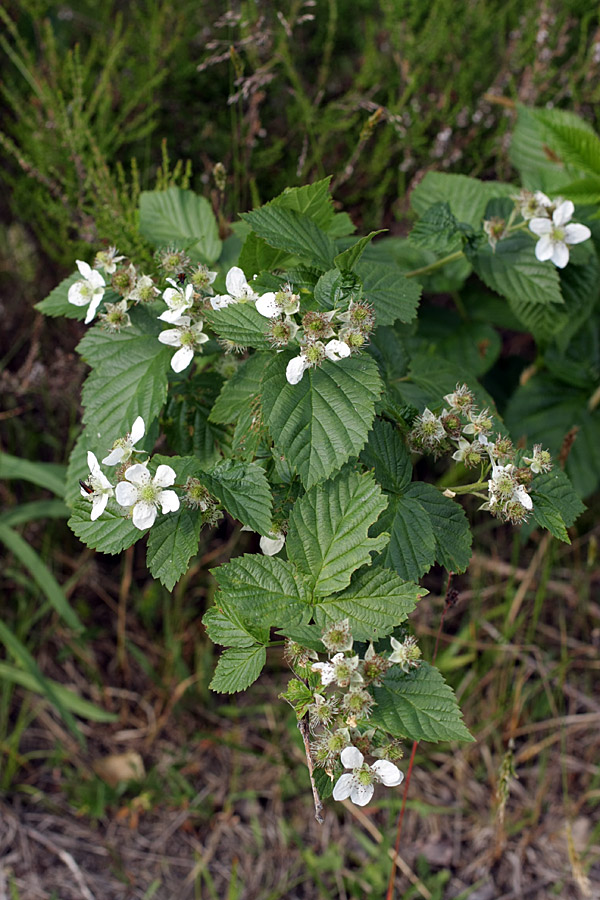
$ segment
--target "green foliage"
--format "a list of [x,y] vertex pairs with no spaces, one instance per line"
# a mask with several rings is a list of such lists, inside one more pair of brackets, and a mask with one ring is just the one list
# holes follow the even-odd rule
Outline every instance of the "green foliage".
[[213,264],[221,255],[222,243],[219,238],[217,222],[208,200],[189,191],[174,186],[162,191],[141,192],[139,210],[140,216],[139,225],[140,233],[156,247],[172,246],[185,251],[193,262]]

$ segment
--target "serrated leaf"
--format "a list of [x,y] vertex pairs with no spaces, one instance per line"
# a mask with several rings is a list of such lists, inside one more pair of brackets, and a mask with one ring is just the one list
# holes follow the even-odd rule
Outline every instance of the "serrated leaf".
[[269,641],[269,628],[246,623],[227,605],[223,601],[219,594],[219,604],[209,609],[201,619],[212,642],[218,644],[229,647],[249,647],[258,642],[265,644]]
[[366,236],[361,238],[344,251],[335,256],[334,261],[336,267],[343,272],[349,272],[354,270],[364,251],[373,238],[377,235],[382,233],[385,229],[371,232]]
[[376,326],[389,325],[398,320],[407,324],[415,319],[422,290],[421,285],[414,279],[405,278],[396,265],[381,263],[375,263],[364,260],[360,260],[356,267],[356,271],[363,283],[363,289],[364,299],[373,305],[376,317]]
[[272,527],[272,498],[269,484],[263,469],[258,465],[250,462],[244,463],[226,459],[208,471],[202,472],[199,476],[204,485],[223,505],[230,515],[260,534],[267,535]]
[[330,190],[331,175],[309,185],[287,188],[272,201],[273,205],[285,207],[310,218],[321,228],[327,232],[332,225],[336,217]]
[[386,531],[390,536],[389,542],[381,556],[381,560],[385,566],[395,570],[401,578],[411,581],[417,581],[435,562],[436,544],[431,518],[417,499],[404,496],[390,496],[387,508],[379,518],[372,532],[376,535]]
[[450,572],[459,573],[467,570],[471,557],[472,534],[469,523],[462,507],[455,501],[446,497],[431,484],[420,482],[412,482],[406,490],[405,496],[418,501],[430,518],[435,541],[435,551],[436,561]]
[[424,213],[414,226],[409,236],[411,243],[417,246],[432,250],[440,254],[446,254],[460,245],[458,223],[447,202],[440,201],[427,208]]
[[182,507],[177,513],[162,517],[150,529],[147,546],[146,563],[153,577],[159,580],[170,591],[187,570],[190,558],[197,552],[200,534],[203,522],[201,512]]
[[429,208],[440,202],[447,202],[452,213],[459,222],[467,223],[474,228],[479,229],[488,201],[495,198],[510,196],[516,192],[514,186],[500,182],[484,181],[462,175],[433,172],[429,172],[411,193],[411,206],[421,218]]
[[210,264],[219,259],[222,247],[218,232],[218,226],[210,204],[207,200],[191,191],[172,186],[164,191],[143,191],[140,196],[140,216],[139,231],[155,246],[174,246],[185,251],[192,261]]
[[567,475],[561,469],[553,469],[552,471],[535,476],[531,489],[531,495],[533,502],[533,516],[538,524],[548,529],[553,535],[567,543],[571,543],[565,528],[572,526],[578,517],[585,511],[585,507],[575,492]]
[[594,311],[600,294],[600,265],[595,253],[586,265],[569,265],[560,272],[561,290],[564,300],[564,307],[556,311],[555,336],[556,344],[564,352],[574,336]]
[[342,471],[337,477],[322,485],[315,486],[296,502],[291,514],[286,545],[289,556],[308,579],[316,596],[322,596],[344,589],[350,582],[352,573],[358,568],[371,562],[370,552],[381,550],[387,541],[387,536],[367,538],[368,529],[385,507],[385,500],[371,473],[360,475],[356,472]]
[[[498,242],[495,251],[488,245],[479,250],[472,260],[475,271],[486,285],[508,299],[515,314],[521,319],[533,306],[540,307],[559,306],[564,303],[560,289],[560,279],[556,268],[551,262],[541,262],[535,257],[534,242],[530,237],[518,233]],[[540,326],[544,316],[542,312],[538,317]],[[530,320],[525,323],[530,327]]]
[[320,799],[324,801],[333,795],[334,781],[323,768],[315,768],[313,775],[315,783]]
[[373,469],[376,480],[386,492],[402,493],[412,479],[412,465],[410,453],[397,428],[387,421],[376,419],[372,430],[369,434],[367,446],[362,451],[360,457],[365,466]]
[[320,653],[326,652],[326,649],[322,642],[322,629],[316,625],[296,624],[291,625],[287,625],[277,631],[277,634],[287,637],[305,647]]
[[484,375],[496,362],[500,355],[502,343],[498,332],[490,325],[485,322],[460,322],[454,329],[449,329],[446,333],[437,343],[437,350],[442,359],[464,367],[468,371],[477,377]]
[[425,662],[420,662],[419,667],[406,674],[393,665],[388,671],[382,686],[372,688],[376,703],[369,722],[384,727],[393,737],[405,737],[411,740],[442,741],[472,741],[473,737],[465,726],[453,691],[445,682],[440,672],[434,667]]
[[80,272],[76,272],[66,278],[57,285],[45,299],[35,304],[35,309],[49,316],[54,317],[62,316],[83,321],[88,310],[88,306],[77,306],[68,302],[68,289],[76,282],[82,280]]
[[566,463],[566,471],[576,492],[583,498],[597,489],[600,479],[600,409],[588,409],[589,398],[597,385],[591,385],[587,391],[572,387],[546,374],[536,374],[523,385],[519,385],[510,400],[505,413],[506,422],[516,443],[524,436],[528,447],[537,442],[549,449],[555,460],[558,456],[564,439],[573,427],[578,429]]
[[307,371],[298,385],[291,385],[286,381],[285,370],[292,353],[279,353],[269,364],[263,378],[263,416],[278,451],[298,473],[305,487],[309,488],[327,478],[351,457],[357,455],[364,445],[374,417],[375,403],[381,392],[381,383],[375,363],[365,355],[348,358],[336,363],[326,360],[321,367]]
[[270,321],[260,314],[253,303],[234,303],[223,309],[208,311],[205,316],[207,323],[221,338],[245,347],[251,347],[261,350],[266,350],[271,347],[267,335],[270,325]]
[[535,115],[550,136],[551,143],[565,164],[593,176],[600,176],[600,138],[581,122],[580,126],[576,128],[573,124],[558,120],[551,110],[538,110]]
[[256,622],[262,625],[272,625],[298,622],[309,614],[311,597],[308,586],[291,563],[276,557],[264,556],[260,554],[246,554],[212,570],[212,572],[230,607],[250,622]]
[[254,231],[272,247],[284,250],[305,260],[312,264],[321,266],[323,270],[331,268],[335,254],[335,246],[332,239],[310,218],[291,209],[279,206],[272,203],[242,215],[243,220],[249,223]]
[[351,272],[342,272],[338,269],[334,268],[320,276],[314,287],[314,298],[320,309],[331,310],[345,306],[351,299],[359,299],[362,294],[362,283],[359,277]]
[[296,678],[292,678],[288,683],[287,691],[279,695],[281,699],[285,699],[295,710],[297,718],[300,719],[307,713],[310,706],[314,701],[313,695],[313,691],[303,682]]
[[260,385],[265,369],[273,357],[271,353],[256,353],[248,358],[237,371],[224,385],[213,406],[210,416],[211,422],[226,424],[235,422],[244,409],[252,405],[254,401],[260,394]]
[[238,648],[231,648],[224,651],[219,660],[213,677],[208,687],[216,692],[232,694],[244,690],[258,678],[266,662],[266,651],[263,645],[254,645],[250,647]]
[[354,639],[360,641],[374,640],[392,632],[395,627],[406,619],[414,609],[417,601],[427,593],[425,589],[401,579],[389,569],[378,567],[360,572],[353,578],[349,587],[344,591],[325,598],[316,604],[314,614],[315,622],[324,630],[333,624],[347,618]]
[[171,385],[164,417],[164,430],[170,447],[179,455],[184,456],[193,455],[203,467],[209,466],[221,459],[220,449],[230,447],[231,438],[227,430],[209,419],[216,400],[223,384],[221,376],[214,372],[200,372]]
[[250,232],[246,238],[236,264],[243,270],[248,279],[265,271],[284,267],[294,257],[286,251],[272,247],[254,232]]
[[130,519],[124,517],[121,512],[109,505],[101,517],[94,521],[90,521],[91,504],[86,503],[83,499],[75,503],[72,516],[67,523],[76,536],[88,547],[112,555],[122,552],[142,537],[144,533],[135,527]]

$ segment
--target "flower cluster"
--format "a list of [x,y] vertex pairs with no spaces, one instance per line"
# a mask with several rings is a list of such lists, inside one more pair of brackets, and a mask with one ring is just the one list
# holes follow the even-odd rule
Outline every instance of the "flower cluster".
[[552,200],[541,191],[531,192],[524,190],[514,198],[521,216],[527,221],[530,231],[539,238],[535,247],[536,258],[541,261],[551,260],[558,268],[563,268],[569,263],[569,247],[591,238],[591,231],[587,226],[571,222],[574,211],[574,205],[571,201],[558,198]]
[[[128,309],[130,303],[146,303],[155,300],[159,292],[150,276],[138,273],[132,264],[118,266],[126,257],[119,255],[116,247],[110,247],[105,251],[100,251],[96,254],[93,268],[86,262],[77,259],[76,264],[82,278],[71,285],[68,291],[68,302],[77,306],[88,306],[84,323],[89,324],[94,318],[106,291],[107,283],[104,276],[110,276],[110,287],[123,297],[117,303],[105,303],[105,312],[98,314],[103,328],[113,333],[131,325]],[[103,270],[103,276],[99,270]]]
[[436,457],[452,450],[451,458],[468,468],[480,468],[480,477],[477,483],[446,490],[448,496],[469,492],[485,501],[481,507],[502,520],[518,524],[523,523],[534,506],[529,491],[534,475],[549,471],[552,466],[550,453],[535,444],[532,457],[522,457],[523,467],[516,464],[516,454],[510,439],[499,433],[493,441],[494,420],[488,409],[477,411],[474,398],[466,385],[457,385],[455,391],[444,396],[447,406],[437,415],[427,408],[415,419],[409,438],[411,450],[430,453]]
[[165,280],[171,285],[163,291],[162,298],[168,307],[158,318],[174,327],[161,332],[158,337],[159,341],[168,346],[178,348],[171,360],[171,367],[177,374],[189,366],[194,356],[210,338],[203,330],[202,310],[205,299],[214,292],[211,286],[218,273],[209,271],[206,266],[199,266],[189,274],[184,271],[180,273],[177,280],[169,277]]
[[[390,666],[397,665],[405,672],[419,664],[420,652],[413,637],[400,641],[390,637],[392,653],[379,653],[370,642],[362,657],[353,650],[354,642],[348,618],[330,626],[322,635],[322,643],[328,652],[328,658],[320,662],[318,653],[293,641],[287,641],[286,656],[304,684],[308,684],[308,699],[303,696],[301,707],[296,706],[298,716],[307,715],[313,738],[310,747],[314,764],[325,769],[332,779],[345,767],[351,769],[351,773],[341,774],[335,785],[333,795],[338,800],[349,798],[358,805],[366,805],[374,794],[374,784],[380,782],[389,787],[402,783],[403,774],[394,763],[402,757],[401,746],[379,727],[369,727],[369,719],[376,700],[369,688],[380,684]],[[369,755],[375,757],[377,762],[366,764],[364,758]],[[289,690],[285,698],[292,702],[295,692]]]

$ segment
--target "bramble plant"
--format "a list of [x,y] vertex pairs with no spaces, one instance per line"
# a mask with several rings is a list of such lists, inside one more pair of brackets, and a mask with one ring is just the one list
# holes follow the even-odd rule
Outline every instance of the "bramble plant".
[[[420,335],[415,321],[423,283],[443,269],[458,287],[473,268],[484,283],[508,300],[513,315],[531,328],[543,352],[557,333],[546,313],[554,305],[560,318],[584,302],[576,291],[598,267],[589,226],[573,222],[574,203],[542,192],[458,176],[429,174],[414,192],[413,205],[419,216],[410,237],[413,257],[425,256],[416,268],[393,259],[398,247],[384,239],[371,245],[375,233],[356,239],[348,214],[335,212],[327,179],[287,192],[243,217],[223,242],[209,202],[179,187],[140,195],[140,233],[156,247],[155,268],[143,271],[113,248],[97,253],[92,267],[79,259],[76,272],[38,306],[45,312],[95,322],[77,348],[91,369],[83,390],[84,428],[70,459],[67,490],[73,532],[88,546],[115,555],[147,535],[147,568],[170,590],[186,572],[204,526],[213,527],[225,512],[260,535],[261,553],[242,555],[213,570],[219,592],[203,620],[211,640],[224,648],[210,686],[223,694],[245,690],[260,676],[270,647],[283,646],[292,677],[281,696],[294,708],[304,740],[318,818],[324,797],[367,804],[377,783],[400,785],[401,741],[472,740],[452,691],[409,633],[406,620],[426,591],[417,582],[436,562],[452,573],[464,572],[470,560],[471,529],[459,498],[473,496],[479,507],[506,524],[531,521],[562,541],[583,507],[568,478],[542,444],[515,447],[489,395],[477,378],[487,370],[469,344],[498,339],[490,325],[465,330],[449,361]],[[437,484],[415,479],[413,469],[422,456],[449,460],[446,473]],[[151,452],[159,436],[172,455]],[[545,327],[534,323],[541,307]]]

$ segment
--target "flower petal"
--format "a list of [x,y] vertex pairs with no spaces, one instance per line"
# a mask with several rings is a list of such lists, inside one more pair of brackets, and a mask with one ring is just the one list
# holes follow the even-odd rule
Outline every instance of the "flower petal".
[[535,253],[536,258],[540,261],[546,261],[552,258],[554,251],[554,242],[551,240],[550,235],[543,235],[536,244]]
[[177,322],[181,316],[181,308],[174,307],[165,311],[157,317],[159,320],[167,322],[169,324],[173,324]]
[[159,342],[172,347],[181,347],[181,334],[179,328],[175,329],[170,329],[161,332],[158,336]]
[[280,532],[270,532],[268,536],[261,536],[259,544],[260,544],[260,548],[263,553],[268,556],[272,556],[278,553],[283,547],[285,543],[285,536]]
[[402,771],[394,764],[387,760],[377,760],[371,767],[377,774],[383,784],[389,787],[398,785],[403,781],[404,775]]
[[111,466],[116,465],[120,462],[125,454],[124,448],[120,447],[115,447],[102,461],[103,464]]
[[84,320],[84,324],[89,324],[93,319],[100,304],[104,292],[102,291],[94,294],[91,301],[89,306]]
[[180,506],[180,499],[176,492],[171,490],[163,490],[158,497],[158,502],[160,503],[163,514],[179,511]]
[[90,473],[95,476],[99,473],[100,467],[97,459],[95,455],[92,451],[87,451],[87,462]]
[[356,805],[361,806],[368,804],[372,797],[374,792],[374,788],[373,784],[365,784],[367,785],[353,783],[350,796],[351,801]]
[[216,295],[209,300],[213,309],[216,310],[224,309],[231,304],[236,302],[234,298],[233,298],[228,295]]
[[364,756],[358,748],[351,746],[344,748],[341,754],[341,761],[345,768],[358,768],[364,763]]
[[95,521],[104,511],[107,505],[108,499],[108,494],[104,493],[95,496],[93,500],[93,505],[91,515],[90,517],[91,521]]
[[288,382],[293,385],[298,384],[302,378],[308,364],[307,357],[300,355],[295,357],[288,362],[286,369],[286,378]]
[[332,796],[334,800],[341,801],[347,799],[350,795],[353,784],[353,776],[349,773],[345,773],[340,776],[334,787]]
[[176,477],[175,471],[168,465],[162,464],[157,467],[156,473],[153,479],[153,484],[159,487],[168,487],[174,484]]
[[68,292],[68,302],[77,306],[84,306],[88,304],[90,300],[89,293],[82,293],[82,289],[85,285],[85,282],[79,281],[70,286]]
[[332,339],[325,345],[325,353],[328,359],[334,361],[338,361],[343,358],[347,358],[351,353],[350,347],[344,342],[336,339]]
[[138,497],[138,489],[132,484],[124,481],[118,483],[115,490],[115,497],[120,506],[130,507],[137,503]]
[[554,243],[553,252],[551,258],[552,262],[558,267],[562,269],[568,264],[569,258],[569,251],[567,246],[562,240]]
[[187,345],[180,348],[173,356],[171,362],[171,367],[175,373],[179,373],[189,366],[194,356],[194,349]]
[[565,243],[570,245],[579,243],[588,239],[591,237],[591,230],[586,226],[581,224],[573,223],[565,226]]
[[101,273],[97,270],[91,270],[88,280],[91,284],[95,290],[105,287],[105,281]]
[[134,422],[131,429],[130,438],[130,443],[133,445],[137,443],[145,434],[145,424],[144,419],[139,415]]
[[156,508],[153,504],[146,501],[140,501],[134,505],[133,510],[132,518],[134,526],[141,530],[145,530],[153,525],[156,518],[157,512]]
[[259,297],[256,301],[255,304],[257,311],[263,316],[267,318],[273,318],[279,316],[281,312],[281,307],[275,298],[276,296],[274,292],[268,292]]
[[125,472],[125,478],[134,484],[145,485],[149,483],[151,479],[147,466],[141,463],[136,463],[129,467]]
[[79,271],[82,276],[87,280],[89,279],[91,274],[92,270],[90,266],[87,262],[80,260],[76,260],[76,264]]
[[245,297],[248,286],[246,278],[241,268],[234,266],[228,272],[226,278],[226,288],[229,294],[235,298],[241,298]]
[[534,217],[529,221],[528,226],[533,233],[539,236],[546,234],[549,234],[553,227],[550,219],[541,217]]
[[574,211],[574,205],[572,201],[566,200],[557,206],[553,214],[552,219],[555,226],[559,227],[565,225],[572,218]]

